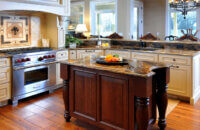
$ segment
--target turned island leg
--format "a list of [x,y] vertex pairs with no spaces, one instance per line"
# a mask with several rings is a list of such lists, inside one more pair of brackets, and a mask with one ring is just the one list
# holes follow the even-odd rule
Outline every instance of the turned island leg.
[[69,81],[68,80],[64,80],[63,95],[65,107],[65,112],[64,116],[66,120],[66,122],[70,122],[71,116],[70,117],[69,106]]
[[159,113],[159,117],[158,126],[159,126],[161,130],[164,130],[166,126],[166,118],[165,114],[166,116],[166,111],[168,103],[167,89],[167,85],[162,86],[164,87],[158,87],[157,96],[157,104]]
[[144,98],[136,97],[136,115],[137,129],[140,130],[146,130],[148,129],[149,121],[148,123],[149,119],[149,113],[148,108],[149,110],[149,98]]

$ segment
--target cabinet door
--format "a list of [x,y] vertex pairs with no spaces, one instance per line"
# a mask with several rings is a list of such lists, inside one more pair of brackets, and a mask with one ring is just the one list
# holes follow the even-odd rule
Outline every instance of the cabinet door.
[[11,96],[10,92],[11,94],[10,89],[10,83],[6,83],[4,84],[0,84],[0,101],[4,101],[7,100],[11,98]]
[[74,80],[70,81],[70,90],[72,102],[71,100],[70,105],[70,111],[76,118],[76,116],[81,117],[87,120],[91,120],[96,121],[97,109],[97,94],[96,89],[97,91],[97,85],[96,80],[97,82],[96,73],[86,71],[77,69],[73,69],[72,74],[73,79]]
[[99,86],[98,91],[99,95],[98,104],[98,121],[102,124],[106,125],[115,129],[128,129],[128,80],[124,78],[116,76],[102,75],[100,75]]
[[170,81],[168,85],[168,93],[171,94],[177,95],[180,96],[185,96],[183,97],[187,96],[187,97],[191,96],[191,90],[190,90],[192,87],[192,79],[191,81],[192,76],[191,71],[191,67],[189,66],[182,66],[178,65],[180,66],[171,67],[170,70]]
[[158,62],[158,54],[146,53],[139,53],[133,52],[132,54],[132,58],[143,61],[157,62]]
[[123,51],[111,50],[106,50],[105,53],[105,55],[120,55],[118,56],[122,57],[126,59],[130,59],[131,55],[131,53],[127,51]]
[[64,50],[66,51],[58,51],[56,54],[56,60],[60,61],[63,60],[67,60],[68,58],[68,50]]
[[8,58],[0,58],[0,68],[3,67],[9,67],[10,65],[10,59]]
[[4,68],[1,68],[0,71],[0,84],[6,83],[10,82],[10,68],[8,67]]
[[77,59],[77,55],[76,50],[70,50],[69,53],[69,59],[74,60],[72,59]]

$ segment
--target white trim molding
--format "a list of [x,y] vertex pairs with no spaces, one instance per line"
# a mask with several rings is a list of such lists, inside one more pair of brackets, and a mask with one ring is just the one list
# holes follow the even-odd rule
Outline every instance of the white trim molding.
[[[67,16],[70,14],[66,11],[70,11],[69,9],[67,10],[67,8],[69,8],[71,7],[65,4],[70,2],[66,2],[62,4],[60,4],[54,0],[50,0],[48,3],[43,0],[39,2],[38,0],[26,1],[28,0],[0,0],[0,11],[36,11],[49,13],[63,16]],[[67,1],[71,1],[69,0],[64,0]]]

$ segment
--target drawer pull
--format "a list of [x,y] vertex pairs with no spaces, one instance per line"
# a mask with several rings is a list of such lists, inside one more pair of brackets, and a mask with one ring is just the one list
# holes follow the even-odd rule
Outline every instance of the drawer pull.
[[175,57],[174,59],[173,57],[173,61],[176,61]]
[[179,66],[177,66],[171,65],[170,68],[179,68]]
[[86,50],[86,52],[95,52],[95,50]]

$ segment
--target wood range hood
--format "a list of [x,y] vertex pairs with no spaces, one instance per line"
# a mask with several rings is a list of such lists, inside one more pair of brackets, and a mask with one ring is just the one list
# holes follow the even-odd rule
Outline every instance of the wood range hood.
[[70,11],[70,0],[0,0],[0,10],[1,12],[6,11],[32,11],[48,13],[54,14],[60,16],[68,16]]

